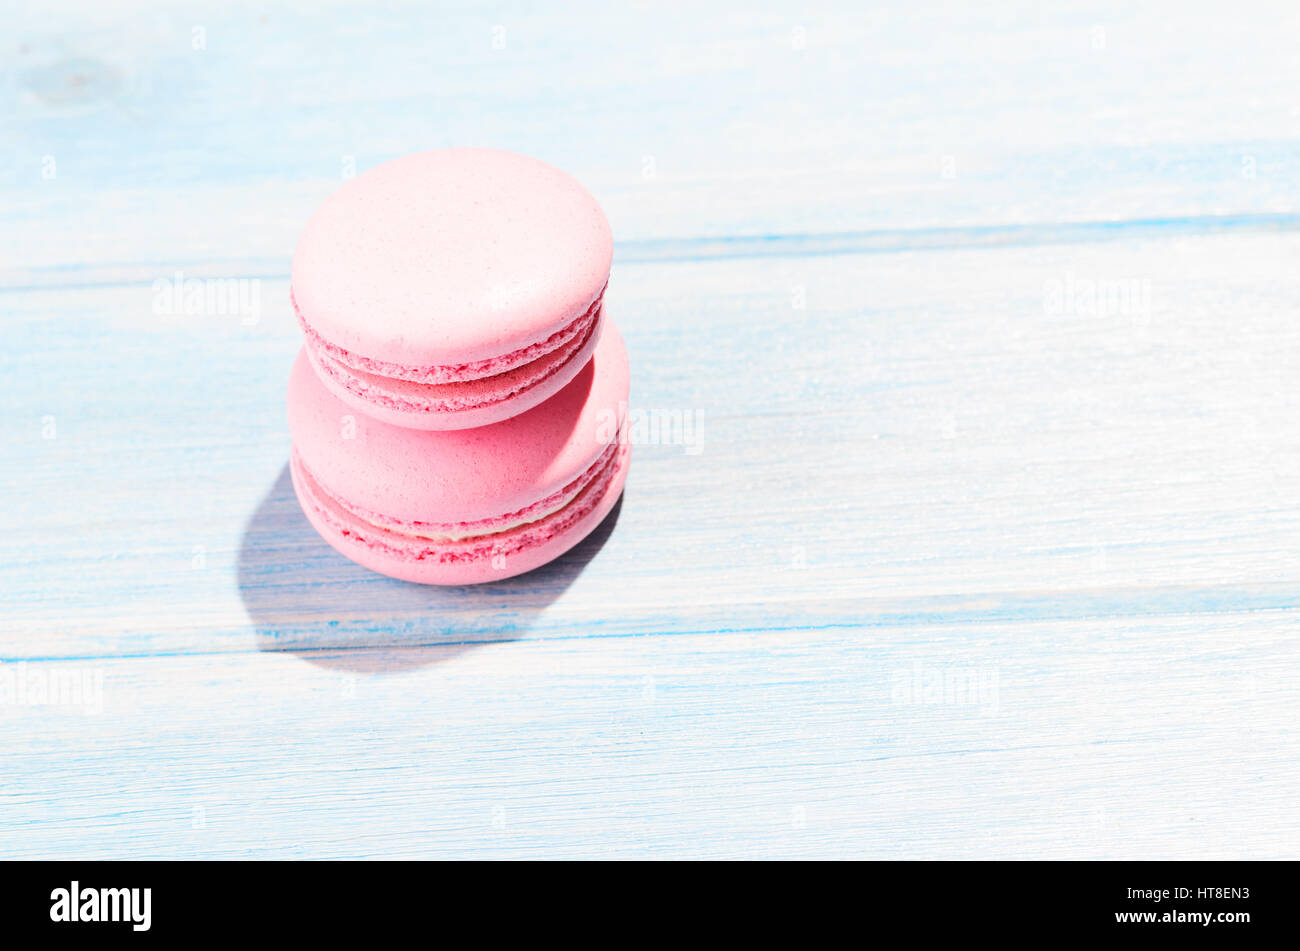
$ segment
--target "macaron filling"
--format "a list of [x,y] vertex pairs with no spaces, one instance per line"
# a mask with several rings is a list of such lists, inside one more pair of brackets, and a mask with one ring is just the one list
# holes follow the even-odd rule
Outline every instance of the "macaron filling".
[[627,456],[627,446],[622,440],[611,443],[593,464],[563,488],[523,508],[494,518],[447,523],[392,518],[346,501],[327,490],[306,466],[296,448],[291,451],[291,465],[302,494],[317,516],[349,540],[403,560],[451,563],[508,555],[542,543],[562,533],[596,508]]
[[501,403],[545,381],[565,366],[597,337],[603,313],[603,290],[581,315],[545,339],[496,358],[452,365],[407,366],[365,357],[325,340],[309,324],[291,291],[294,311],[305,335],[309,357],[318,370],[338,385],[367,402],[406,412],[457,412]]

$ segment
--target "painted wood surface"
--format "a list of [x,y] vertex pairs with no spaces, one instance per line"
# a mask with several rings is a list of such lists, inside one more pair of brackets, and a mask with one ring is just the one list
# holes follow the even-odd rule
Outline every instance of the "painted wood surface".
[[[0,354],[0,596],[0,855],[12,857],[472,856],[1293,857],[1297,854],[1300,429],[1295,264],[1300,256],[1300,73],[1294,5],[1242,5],[1225,14],[1091,2],[1066,12],[1004,2],[979,14],[954,5],[707,7],[682,18],[648,7],[211,6],[191,13],[151,4],[24,8],[2,42],[0,292],[7,340]],[[298,228],[343,176],[412,150],[456,143],[510,147],[559,163],[589,185],[609,212],[619,246],[608,300],[633,356],[633,410],[691,426],[641,433],[623,503],[593,538],[549,568],[490,587],[427,590],[370,574],[335,555],[306,525],[287,483],[283,388],[299,339],[287,303],[287,265]],[[181,277],[251,281],[255,313],[173,313],[154,284]]]

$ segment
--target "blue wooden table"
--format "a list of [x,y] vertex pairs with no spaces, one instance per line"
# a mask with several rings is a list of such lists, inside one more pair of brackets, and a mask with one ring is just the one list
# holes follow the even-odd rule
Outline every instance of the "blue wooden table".
[[[654,4],[473,5],[39,4],[11,10],[0,46],[0,297],[6,338],[0,356],[0,658],[0,857],[1295,857],[1299,846],[1300,300],[1300,7],[1284,2],[1199,11],[1177,2],[1006,3],[703,5],[675,15]],[[307,215],[344,178],[406,152],[449,145],[499,146],[538,156],[576,174],[606,207],[618,244],[608,300],[632,353],[634,410],[645,420],[622,505],[594,536],[551,567],[489,587],[430,590],[366,573],[323,545],[300,514],[288,483],[284,385],[300,339],[288,305],[288,258]],[[238,288],[190,306],[172,288]]]

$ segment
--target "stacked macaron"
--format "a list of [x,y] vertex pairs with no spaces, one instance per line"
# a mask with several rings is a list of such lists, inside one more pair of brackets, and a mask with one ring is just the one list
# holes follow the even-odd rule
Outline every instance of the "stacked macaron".
[[599,524],[621,494],[628,462],[623,430],[629,382],[626,352],[603,304],[612,255],[611,230],[598,204],[572,177],[538,160],[491,149],[451,149],[415,154],[381,165],[337,189],[309,220],[294,253],[290,296],[306,341],[291,375],[288,395],[293,485],[305,514],[325,540],[351,560],[393,577],[433,584],[467,584],[509,577],[548,562],[576,544]]

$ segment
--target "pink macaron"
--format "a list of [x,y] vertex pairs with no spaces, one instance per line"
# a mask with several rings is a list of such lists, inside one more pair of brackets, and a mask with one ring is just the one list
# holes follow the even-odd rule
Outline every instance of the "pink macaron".
[[292,371],[288,390],[288,413],[293,442],[290,467],[296,494],[309,521],[329,544],[354,562],[392,577],[429,584],[469,584],[501,579],[538,567],[562,554],[590,533],[612,509],[622,490],[628,465],[628,444],[624,437],[629,382],[627,356],[617,327],[608,322],[593,357],[553,398],[515,417],[483,427],[464,430],[417,430],[365,417],[325,386],[310,364],[304,347]]
[[434,430],[463,429],[494,423],[534,407],[571,382],[592,355],[601,332],[603,298],[612,260],[611,228],[595,199],[570,175],[538,160],[505,151],[463,148],[421,152],[379,165],[340,187],[317,210],[304,229],[292,258],[291,295],[310,359],[327,387],[345,402],[371,416],[403,426]]

